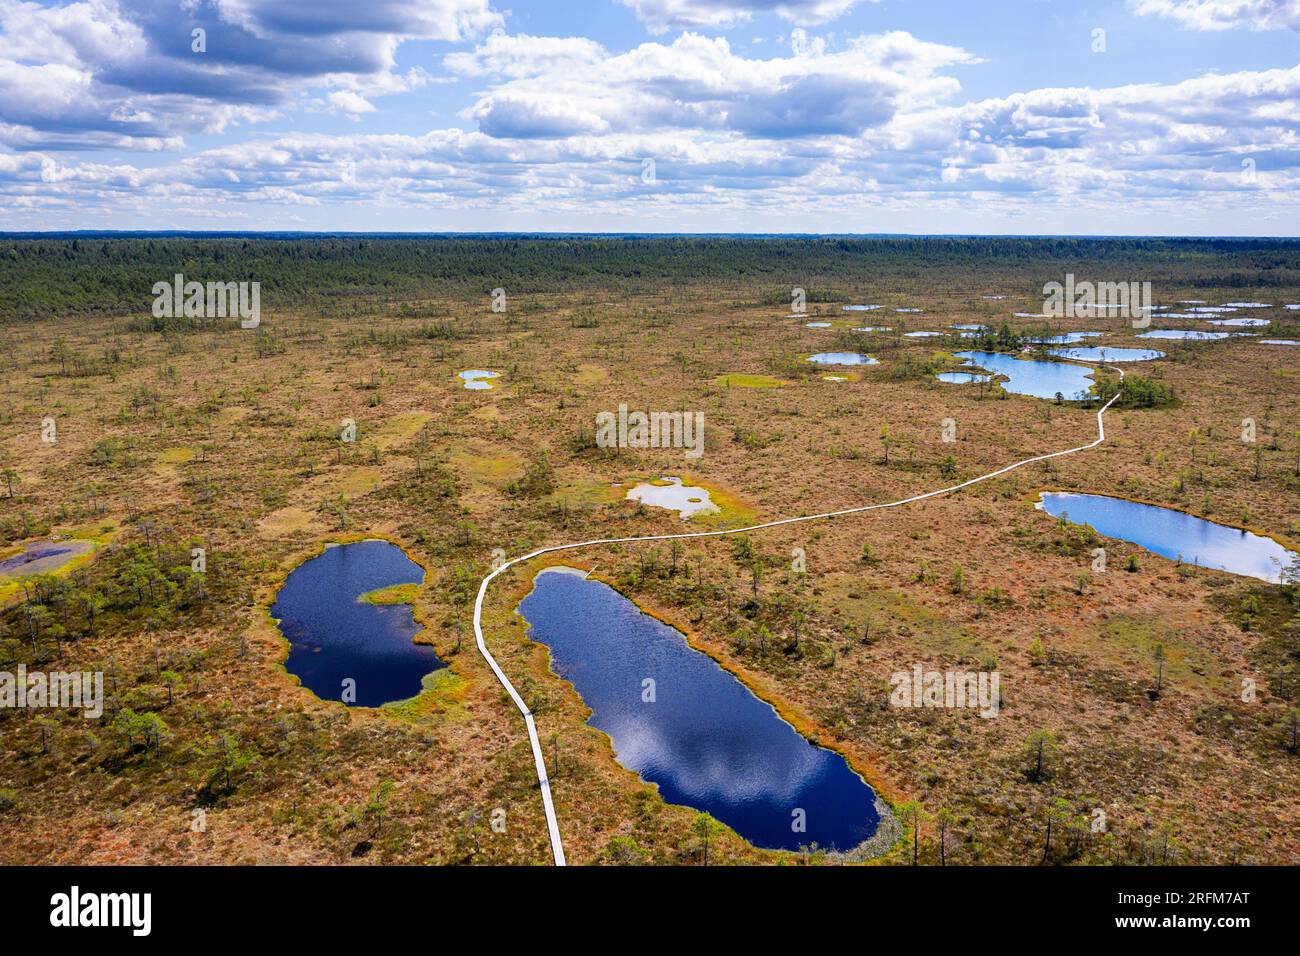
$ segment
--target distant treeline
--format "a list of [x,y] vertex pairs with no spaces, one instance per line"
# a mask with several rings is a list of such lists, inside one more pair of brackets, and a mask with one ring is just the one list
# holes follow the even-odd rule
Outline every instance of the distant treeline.
[[517,295],[598,287],[605,294],[646,291],[672,284],[704,283],[732,288],[763,301],[788,304],[792,286],[802,286],[812,301],[834,301],[854,293],[894,294],[925,290],[946,294],[1000,293],[1022,298],[1040,293],[1043,281],[1059,280],[1068,271],[1091,281],[1152,281],[1159,299],[1162,287],[1300,291],[1300,240],[1023,238],[1017,237],[621,237],[539,236],[431,237],[161,236],[0,238],[0,320],[57,315],[126,315],[147,313],[153,300],[152,286],[179,273],[199,282],[260,281],[263,308],[303,307],[375,296],[397,301],[485,296],[497,286]]

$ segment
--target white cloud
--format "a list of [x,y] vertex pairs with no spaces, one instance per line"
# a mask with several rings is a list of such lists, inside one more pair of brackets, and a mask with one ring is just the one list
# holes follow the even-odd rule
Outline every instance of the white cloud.
[[[1181,83],[1045,89],[961,105],[932,104],[925,98],[855,135],[822,133],[765,139],[711,120],[689,127],[671,110],[669,122],[617,128],[601,115],[560,114],[561,99],[513,120],[548,125],[547,136],[498,137],[483,131],[440,129],[421,135],[297,135],[235,143],[151,167],[52,161],[49,156],[0,154],[0,205],[26,216],[34,207],[81,217],[130,209],[214,207],[265,216],[265,207],[476,210],[489,214],[544,212],[555,217],[653,210],[654,216],[691,216],[790,217],[813,232],[850,210],[930,210],[961,217],[974,208],[1053,218],[1044,231],[1078,231],[1107,210],[1149,210],[1151,233],[1172,216],[1220,204],[1270,215],[1294,214],[1300,189],[1300,72],[1300,68],[1196,77]],[[639,180],[643,157],[656,159],[656,183]],[[646,77],[677,61],[661,47]],[[1243,183],[1241,158],[1257,161],[1256,183]],[[862,47],[876,51],[902,41],[871,38]],[[700,80],[683,75],[687,89]]]
[[[346,39],[349,34],[363,33],[412,37],[456,42],[473,37],[501,23],[502,17],[490,9],[488,0],[313,0],[211,0],[221,20],[237,25],[257,37],[284,37],[329,36]],[[141,6],[156,0],[131,0]]]
[[1160,16],[1176,20],[1186,27],[1202,31],[1213,31],[1244,28],[1255,30],[1289,29],[1300,30],[1300,0],[1131,0],[1137,14]]
[[653,32],[661,33],[674,28],[705,28],[718,29],[728,27],[762,13],[773,13],[791,22],[806,25],[821,24],[839,17],[852,8],[860,0],[617,0],[623,5],[632,9],[640,20]]
[[374,105],[360,95],[351,91],[342,90],[329,93],[328,100],[332,106],[352,119],[357,120],[363,114],[376,111]]
[[[985,188],[1004,193],[1020,192],[1121,203],[1199,193],[1279,196],[1300,182],[1300,66],[1291,69],[1204,76],[1174,84],[1142,84],[1099,89],[1069,88],[1045,89],[915,114],[896,125],[897,145],[914,155],[937,156],[958,172],[948,175],[969,191]],[[1241,177],[1241,159],[1251,157],[1258,165],[1258,186]]]
[[[193,0],[87,0],[48,7],[24,0],[0,0],[0,73],[16,95],[0,99],[0,141],[24,147],[58,148],[137,145],[146,149],[189,132],[218,132],[233,122],[265,120],[291,104],[294,95],[312,87],[325,87],[327,103],[354,118],[375,108],[366,98],[413,88],[429,81],[428,73],[417,67],[399,75],[395,70],[397,47],[407,39],[464,41],[504,22],[485,0]],[[206,50],[191,49],[191,29],[206,30]]]
[[799,55],[753,60],[733,52],[727,40],[684,33],[670,44],[646,43],[618,56],[588,49],[544,63],[534,54],[543,47],[537,37],[506,55],[478,52],[455,61],[473,69],[492,68],[509,79],[480,94],[466,113],[487,134],[503,138],[560,137],[674,129],[737,132],[760,138],[784,138],[814,135],[856,135],[866,128],[883,125],[899,110],[938,102],[961,89],[956,79],[938,74],[944,68],[977,61],[969,54],[955,47],[922,42],[904,32],[852,39],[846,50],[826,53],[825,43],[803,44]]
[[[1219,206],[1294,216],[1300,203],[1300,68],[1211,73],[1178,82],[1038,89],[962,103],[956,71],[980,61],[968,51],[897,32],[843,39],[798,28],[765,49],[692,32],[614,52],[588,38],[492,33],[425,66],[396,65],[395,48],[408,29],[446,36],[494,24],[432,15],[430,9],[488,11],[486,0],[447,1],[417,10],[405,0],[350,7],[349,34],[312,37],[301,22],[308,0],[195,6],[247,38],[290,38],[246,47],[252,65],[233,63],[218,28],[208,35],[218,55],[193,67],[190,53],[156,52],[162,36],[145,0],[95,0],[52,8],[0,0],[0,224],[116,223],[130,213],[165,227],[157,209],[265,220],[270,204],[289,222],[297,214],[388,211],[538,215],[556,229],[586,214],[660,216],[665,229],[793,216],[787,229],[884,228],[907,219],[869,222],[863,211],[952,217],[952,229],[979,210],[1052,219],[1041,231],[1080,231],[1078,219],[1106,210],[1159,217]],[[406,135],[233,135],[239,124],[295,117],[293,110],[331,111],[358,121],[379,111],[382,97],[436,83],[462,111],[463,126]],[[188,130],[222,131],[221,146],[187,154],[90,162],[55,151],[92,148],[176,152]],[[655,183],[641,182],[641,161],[656,160]],[[1248,184],[1241,176],[1241,160],[1254,160],[1257,176]],[[143,66],[134,61],[140,49],[155,51]]]

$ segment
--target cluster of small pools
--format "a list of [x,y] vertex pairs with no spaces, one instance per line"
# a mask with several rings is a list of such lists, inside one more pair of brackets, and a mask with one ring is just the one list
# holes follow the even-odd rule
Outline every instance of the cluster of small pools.
[[[936,380],[951,384],[977,384],[999,379],[1000,388],[1010,393],[1048,399],[1085,400],[1091,395],[1093,369],[1073,362],[1110,363],[1153,361],[1166,355],[1157,348],[1079,344],[1104,335],[1099,331],[1072,331],[1049,336],[1035,343],[1060,362],[986,351],[966,351],[954,353],[969,370],[937,372]],[[1236,302],[1214,307],[1190,300],[1180,304],[1188,311],[1158,313],[1161,318],[1193,318],[1219,326],[1239,328],[1261,328],[1271,324],[1268,319],[1246,317],[1206,318],[1240,309],[1269,307],[1266,303]],[[1213,341],[1242,336],[1254,338],[1253,332],[1157,328],[1138,333],[1140,339],[1178,341]],[[877,359],[860,352],[821,352],[808,356],[806,361],[827,366],[861,366],[879,364]],[[902,333],[909,338],[925,338],[945,336],[974,337],[988,328],[980,324],[953,324],[947,331],[918,330]],[[1256,339],[1262,345],[1300,345],[1300,339]],[[853,332],[892,332],[891,326],[858,326]],[[874,311],[884,307],[877,305],[845,305],[844,311]],[[806,322],[809,328],[833,328],[831,321]],[[1047,316],[1016,312],[1017,316],[1042,319]],[[919,309],[895,309],[894,312],[919,312]],[[827,376],[828,380],[843,381],[843,376]],[[1300,310],[1300,305],[1286,305],[1287,310]]]

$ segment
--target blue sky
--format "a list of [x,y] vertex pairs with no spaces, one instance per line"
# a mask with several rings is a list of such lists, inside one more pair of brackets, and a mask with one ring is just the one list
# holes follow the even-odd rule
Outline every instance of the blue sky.
[[0,0],[0,229],[485,230],[1297,235],[1300,227],[1300,0],[877,0],[536,0],[509,7],[490,0],[88,0],[71,3]]

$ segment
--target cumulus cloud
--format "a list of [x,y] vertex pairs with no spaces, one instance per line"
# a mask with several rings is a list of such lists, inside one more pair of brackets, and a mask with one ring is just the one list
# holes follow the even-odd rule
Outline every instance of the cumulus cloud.
[[49,7],[25,0],[0,0],[0,89],[10,95],[0,96],[0,133],[11,146],[58,148],[67,144],[68,130],[85,132],[80,146],[127,145],[136,140],[143,149],[192,131],[219,132],[232,123],[272,117],[308,84],[339,88],[343,95],[327,97],[329,103],[352,117],[366,111],[365,96],[409,88],[428,79],[422,71],[394,72],[396,48],[406,39],[464,41],[503,23],[486,0],[183,0],[87,0]]
[[449,68],[492,75],[504,80],[480,95],[466,113],[482,131],[496,137],[534,138],[677,129],[735,132],[762,138],[783,138],[816,135],[854,135],[887,122],[898,110],[937,102],[959,91],[958,81],[938,71],[976,59],[959,48],[920,41],[905,32],[855,38],[844,51],[826,52],[824,44],[805,44],[797,55],[752,60],[733,52],[728,41],[685,32],[670,44],[646,43],[618,56],[587,48],[554,50],[546,38],[516,38],[510,47],[490,41],[489,49],[446,58]]
[[376,111],[374,105],[357,93],[346,90],[341,90],[330,93],[328,100],[332,106],[354,120],[359,119],[362,114]]
[[[159,165],[57,163],[48,156],[0,155],[0,195],[11,210],[67,208],[83,218],[99,210],[145,209],[164,201],[174,208],[246,209],[340,207],[547,212],[558,217],[600,211],[626,216],[630,204],[642,204],[664,217],[685,209],[695,214],[806,215],[809,230],[849,208],[963,210],[995,199],[997,209],[1061,210],[1057,230],[1086,231],[1088,210],[1150,208],[1154,233],[1171,210],[1183,214],[1192,195],[1202,207],[1210,196],[1270,212],[1293,209],[1300,180],[1300,67],[1201,77],[1179,83],[1045,89],[951,106],[921,100],[854,134],[828,133],[762,138],[750,130],[766,118],[685,127],[676,112],[665,122],[616,127],[599,116],[533,113],[530,122],[547,127],[547,135],[498,136],[491,130],[436,129],[422,135],[292,135],[228,145]],[[655,183],[639,179],[644,156],[656,159]],[[1241,176],[1243,158],[1258,166],[1249,183]],[[566,123],[574,132],[556,135]]]
[[[957,74],[980,60],[966,50],[897,32],[846,38],[794,28],[787,50],[768,56],[692,30],[617,52],[589,39],[500,32],[485,1],[381,2],[353,12],[346,34],[309,32],[307,5],[187,0],[185,10],[251,38],[294,37],[275,57],[222,48],[222,29],[208,30],[208,61],[177,52],[151,77],[131,57],[160,46],[159,24],[140,14],[154,0],[93,0],[49,9],[14,0],[0,4],[0,225],[117,223],[130,213],[165,227],[156,210],[193,210],[193,215],[247,216],[246,226],[322,209],[319,227],[338,227],[352,210],[410,210],[431,228],[441,213],[542,214],[558,229],[587,214],[650,210],[667,228],[774,217],[787,229],[868,228],[861,210],[923,210],[958,221],[972,210],[1020,210],[1045,231],[1085,231],[1084,209],[1150,210],[1154,232],[1164,216],[1218,203],[1294,215],[1300,188],[1300,68],[1210,73],[1177,82],[1041,88],[964,103]],[[443,82],[462,112],[457,123],[407,123],[404,134],[241,134],[241,125],[297,110],[332,112],[359,122],[380,112],[383,96]],[[407,31],[466,38],[465,47],[399,70],[393,51]],[[225,128],[216,147],[183,153],[182,133]],[[89,148],[120,151],[95,163],[58,151]],[[656,161],[654,182],[640,179],[644,158]],[[127,149],[163,153],[129,162]],[[1059,221],[1042,222],[1044,209],[1061,209]]]
[[1132,0],[1135,11],[1139,14],[1160,16],[1176,20],[1186,27],[1203,31],[1212,31],[1245,28],[1253,30],[1289,29],[1300,30],[1300,0]]
[[[1292,189],[1300,178],[1300,66],[1290,69],[1207,75],[1174,84],[1145,84],[1096,89],[1078,88],[1045,89],[915,114],[896,127],[903,148],[914,154],[924,152],[940,160],[949,182],[969,191],[1028,192],[1059,196],[1085,195],[1120,203],[1144,197],[1169,197],[1191,193],[1253,193]],[[1243,177],[1242,160],[1249,159],[1258,176]]]
[[[501,16],[490,9],[487,0],[365,0],[364,4],[350,0],[206,0],[223,21],[238,25],[248,33],[260,37],[304,37],[319,36],[346,37],[352,34],[391,35],[453,41],[472,37],[502,22]],[[160,0],[143,0],[157,6],[170,6]],[[199,8],[202,0],[190,0],[192,6]]]

